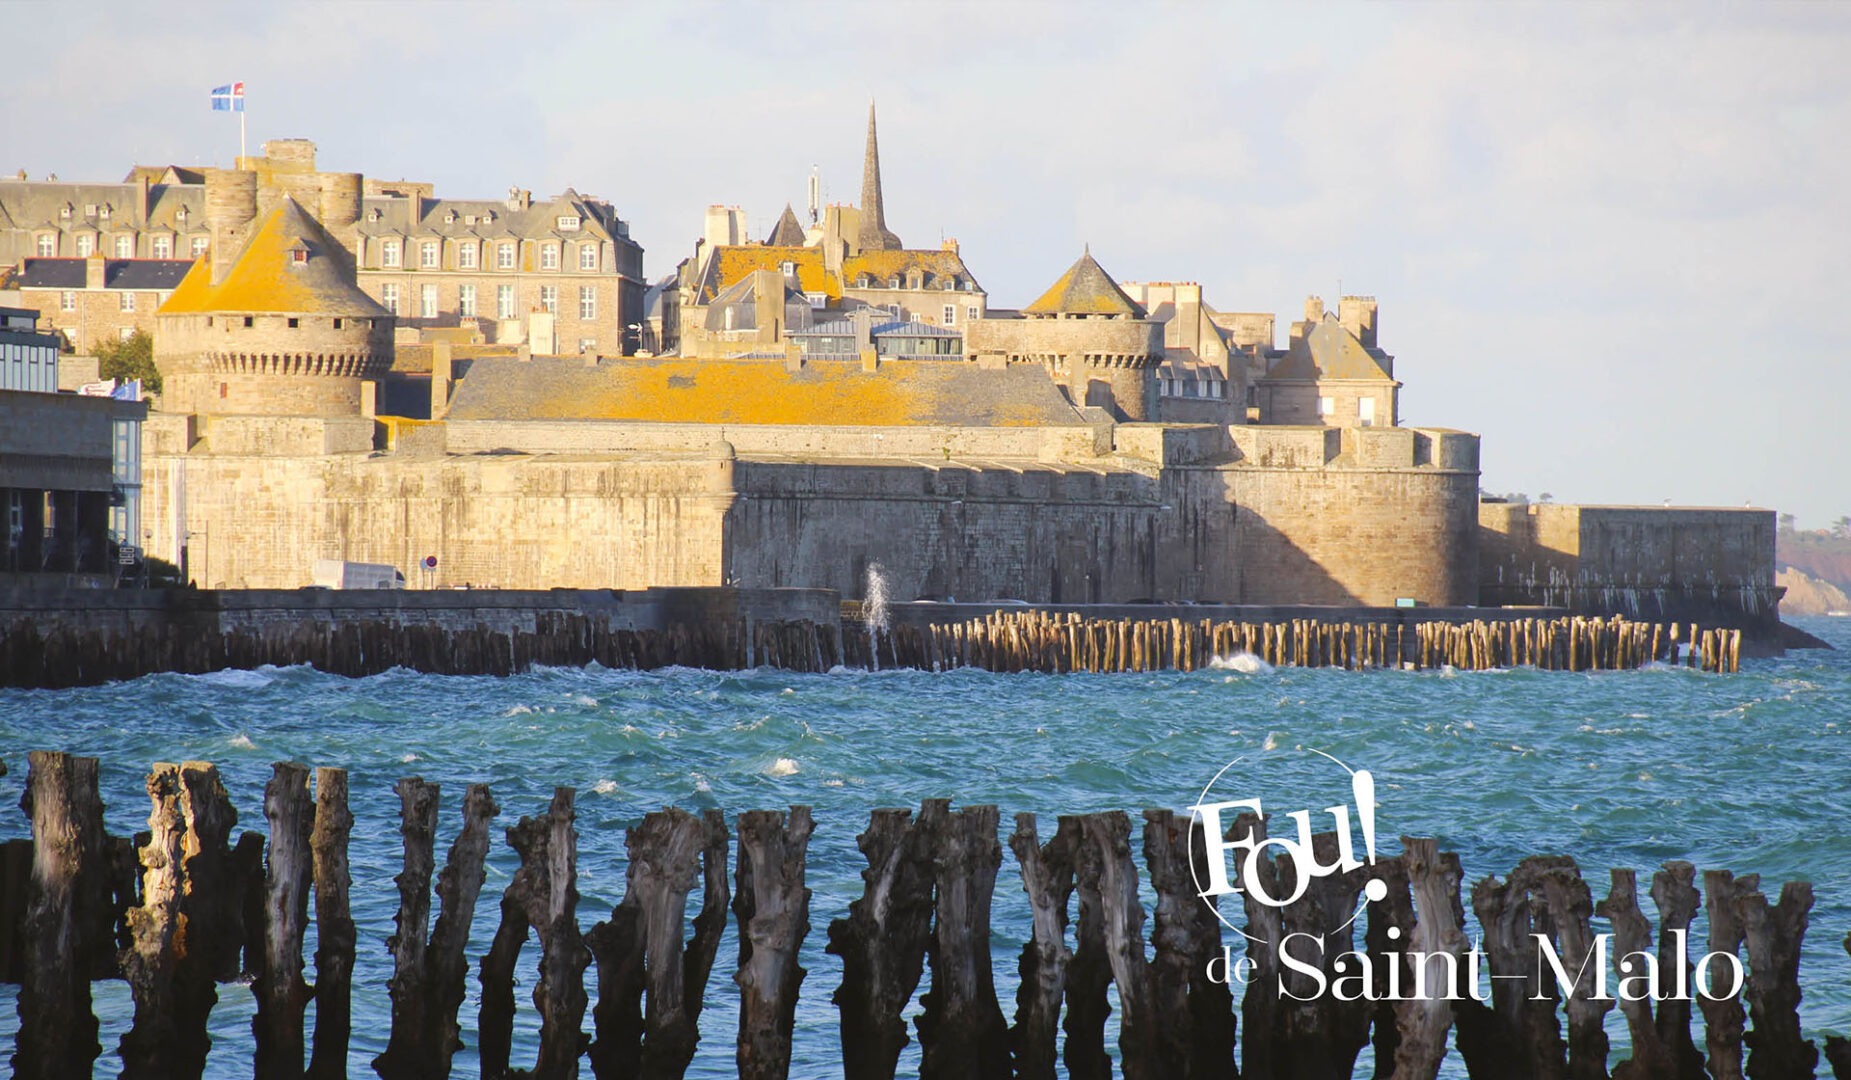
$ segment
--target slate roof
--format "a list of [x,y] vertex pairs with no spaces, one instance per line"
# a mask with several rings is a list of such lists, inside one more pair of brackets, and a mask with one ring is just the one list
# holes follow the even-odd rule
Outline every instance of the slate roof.
[[1333,379],[1393,380],[1380,358],[1343,327],[1335,313],[1326,312],[1304,337],[1293,340],[1285,355],[1267,373],[1266,378],[1302,380]]
[[[357,229],[367,237],[440,237],[583,239],[590,237],[625,244],[635,244],[610,203],[583,196],[570,188],[551,200],[533,200],[526,209],[511,209],[504,200],[431,198],[399,196],[366,196]],[[580,217],[578,230],[561,230],[557,223],[560,216]]]
[[859,361],[813,360],[795,372],[769,361],[622,358],[606,360],[591,368],[578,359],[497,359],[478,359],[460,385],[448,415],[449,420],[618,420],[680,423],[851,426],[875,425],[1070,426],[1086,422],[1041,369],[1027,364],[987,370],[964,364],[900,360],[883,362],[875,372],[863,371]]
[[1115,315],[1141,318],[1145,316],[1144,308],[1129,297],[1087,251],[1037,300],[1021,309],[1025,315]]
[[804,246],[807,236],[795,215],[791,205],[787,202],[773,230],[765,242],[767,246]]
[[16,277],[17,287],[25,288],[80,289],[86,286],[86,258],[29,258],[22,261],[20,272]]
[[[212,284],[211,257],[198,259],[162,308],[159,313],[215,312],[303,313],[389,318],[387,311],[358,288],[343,248],[295,200],[287,195],[264,219],[237,256],[234,264],[219,285]],[[289,252],[300,244],[310,253],[306,263],[294,264]]]
[[784,262],[791,263],[800,288],[807,293],[820,293],[833,301],[840,301],[844,288],[859,288],[860,275],[866,273],[876,287],[884,287],[893,277],[900,277],[903,286],[912,270],[921,271],[923,288],[940,289],[950,280],[953,291],[983,291],[954,250],[903,250],[869,251],[845,258],[840,277],[827,271],[820,247],[742,245],[717,247],[708,259],[696,287],[695,304],[708,304],[723,291],[757,270],[779,270]]

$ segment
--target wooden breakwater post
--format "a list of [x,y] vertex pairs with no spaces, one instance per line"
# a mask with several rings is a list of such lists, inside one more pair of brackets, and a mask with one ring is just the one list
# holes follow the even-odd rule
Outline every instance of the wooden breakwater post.
[[[1800,958],[1814,897],[1807,882],[1786,882],[1772,900],[1756,877],[1671,862],[1651,878],[1656,922],[1641,911],[1634,872],[1616,868],[1602,900],[1571,858],[1541,855],[1467,886],[1459,860],[1429,839],[1402,837],[1402,852],[1356,870],[1314,877],[1298,898],[1277,908],[1252,901],[1252,889],[1291,896],[1298,864],[1284,855],[1239,865],[1250,967],[1244,987],[1211,977],[1229,936],[1197,894],[1206,859],[1200,828],[1174,811],[1145,811],[1139,860],[1132,818],[1120,811],[1065,816],[1044,843],[1033,814],[1018,814],[1007,844],[1031,914],[1012,1023],[995,997],[992,912],[1004,860],[997,808],[928,800],[919,811],[874,810],[861,837],[863,893],[829,927],[829,951],[845,960],[834,998],[842,1021],[844,1076],[891,1078],[908,1034],[903,1016],[919,990],[922,1076],[957,1077],[1178,1077],[1347,1077],[1372,1043],[1379,1075],[1431,1077],[1453,1051],[1472,1075],[1607,1076],[1606,1015],[1621,1008],[1633,1046],[1615,1076],[1810,1076],[1820,1055],[1799,1028]],[[210,764],[157,765],[149,776],[150,830],[137,850],[104,833],[94,759],[37,753],[28,778],[28,871],[0,878],[0,896],[27,895],[17,918],[58,931],[30,939],[39,967],[5,971],[22,985],[15,1076],[87,1075],[99,1052],[87,987],[96,978],[127,978],[136,1014],[121,1046],[125,1076],[199,1076],[208,1064],[207,1026],[217,984],[253,973],[264,1075],[343,1075],[346,1013],[316,1017],[312,1051],[294,1000],[305,974],[299,936],[312,896],[318,931],[314,994],[373,995],[381,988],[350,984],[350,891],[384,891],[384,881],[350,881],[346,775],[304,767],[280,762],[265,793],[270,869],[228,842],[237,816]],[[805,864],[813,822],[807,808],[740,814],[729,890],[729,835],[721,812],[652,811],[630,830],[626,892],[607,920],[580,938],[576,906],[577,842],[572,789],[558,788],[546,809],[506,830],[521,865],[502,897],[502,926],[481,962],[483,1075],[506,1077],[515,961],[525,939],[539,931],[541,978],[532,995],[542,1034],[533,1076],[615,1076],[682,1077],[700,1037],[698,1019],[729,907],[740,932],[738,1075],[781,1078],[807,1056],[791,1024],[806,974],[797,961],[811,922]],[[414,777],[398,784],[405,851],[392,982],[392,1039],[374,1067],[383,1078],[449,1076],[466,967],[467,936],[497,810],[485,787],[466,792],[461,830],[435,887],[443,908],[428,936],[438,790]],[[1710,950],[1744,966],[1740,998],[1643,1001],[1599,989],[1639,972],[1627,955],[1655,949],[1662,980],[1698,977],[1680,933],[1706,910]],[[1280,997],[1279,980],[1302,992],[1309,975],[1276,962],[1295,939],[1324,938],[1324,955],[1293,954],[1334,983],[1351,948],[1367,954],[1377,1001],[1327,994]],[[1489,1001],[1467,994],[1466,900],[1481,925]],[[1825,1051],[1838,1076],[1851,1076],[1851,1042],[1830,1038]],[[1611,922],[1610,971],[1596,968],[1595,917]],[[598,964],[595,1042],[585,1031],[588,964]],[[1338,834],[1312,836],[1311,857],[1335,863]],[[1530,935],[1543,934],[1571,976],[1556,976]],[[1355,920],[1365,877],[1383,881]],[[698,915],[684,914],[695,885],[703,889]],[[1706,963],[1725,988],[1731,963]],[[1230,836],[1265,825],[1245,817]],[[1055,1057],[1064,1012],[1064,1061]]]
[[1681,662],[1713,672],[1740,671],[1741,630],[1686,628],[1680,646],[1679,625],[1638,622],[1620,616],[1487,619],[1464,621],[1384,622],[1305,619],[1247,622],[1203,618],[1091,619],[1074,612],[1006,609],[955,622],[900,623],[885,629],[847,622],[842,637],[846,664],[860,668],[897,667],[941,671],[964,667],[1007,673],[1196,671],[1245,653],[1272,666],[1333,667],[1354,670],[1389,668],[1480,670],[1521,666],[1564,671],[1631,670],[1656,662]]

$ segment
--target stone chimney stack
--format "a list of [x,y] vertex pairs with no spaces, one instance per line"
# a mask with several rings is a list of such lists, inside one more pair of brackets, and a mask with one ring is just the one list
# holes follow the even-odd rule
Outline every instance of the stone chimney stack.
[[1377,303],[1374,297],[1344,296],[1339,299],[1339,319],[1342,325],[1367,348],[1375,348],[1377,341]]
[[859,226],[857,239],[859,251],[898,250],[904,246],[899,238],[885,227],[874,104],[871,101],[864,161],[864,172]]
[[99,252],[94,252],[85,259],[85,288],[91,290],[100,290],[106,287],[106,264],[105,257]]

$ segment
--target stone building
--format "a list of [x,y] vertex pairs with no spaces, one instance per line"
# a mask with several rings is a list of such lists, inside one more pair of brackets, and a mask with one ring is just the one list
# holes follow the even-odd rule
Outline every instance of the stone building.
[[1326,311],[1320,298],[1307,299],[1305,321],[1294,324],[1288,349],[1256,383],[1261,424],[1317,424],[1334,427],[1397,426],[1399,382],[1393,378],[1393,357],[1376,346],[1377,305],[1373,297],[1345,296],[1336,314]]
[[986,316],[987,295],[963,262],[956,240],[947,240],[937,249],[908,249],[885,222],[874,111],[871,106],[864,158],[862,206],[828,206],[819,229],[804,231],[788,206],[764,243],[753,243],[745,234],[744,215],[736,207],[710,206],[703,235],[692,259],[683,264],[680,296],[683,356],[731,356],[728,340],[708,337],[706,309],[755,272],[775,271],[818,312],[815,322],[836,320],[849,311],[864,307],[884,310],[888,319],[957,329]]
[[1042,367],[1076,405],[1097,407],[1112,420],[1136,422],[1156,419],[1153,373],[1165,357],[1164,324],[1149,319],[1143,306],[1130,298],[1087,251],[1041,297],[1017,312],[996,311],[968,325],[965,350],[980,364],[1032,364]]
[[252,173],[214,170],[207,177],[213,249],[198,260],[158,314],[154,358],[164,377],[164,413],[360,417],[364,411],[363,384],[384,374],[393,360],[393,317],[357,287],[348,251],[288,194],[259,221]]
[[67,349],[92,349],[104,342],[128,338],[138,331],[153,334],[155,313],[192,266],[189,259],[108,259],[95,253],[86,258],[60,257],[23,259],[17,269],[0,277],[0,288],[17,290],[23,306],[51,314],[45,318],[48,328],[60,334]]
[[1251,371],[1248,355],[1231,330],[1217,321],[1217,313],[1203,301],[1201,284],[1190,282],[1122,282],[1124,292],[1146,310],[1148,318],[1164,326],[1163,360],[1155,371],[1156,418],[1166,422],[1233,424],[1246,422]]
[[[359,266],[359,286],[413,330],[467,327],[482,342],[529,343],[534,329],[544,330],[544,352],[624,354],[636,348],[644,298],[642,251],[610,203],[568,190],[555,199],[537,201],[518,188],[501,200],[440,200],[428,182],[371,180],[359,173],[318,170],[315,143],[304,139],[267,140],[259,155],[239,158],[235,171],[249,175],[260,217],[288,198],[322,223]],[[39,265],[10,287],[34,290],[32,298],[77,348],[147,327],[146,294],[173,288],[185,267],[121,270],[120,260],[191,261],[213,245],[205,207],[210,169],[136,166],[120,185],[0,180],[0,267],[18,267],[26,259],[83,259],[100,254],[107,260],[102,286],[75,285],[75,264]],[[152,276],[173,281],[151,290],[140,283]],[[108,291],[125,271],[134,285]],[[85,287],[104,290],[94,297],[80,295]],[[63,285],[28,284],[54,279]]]

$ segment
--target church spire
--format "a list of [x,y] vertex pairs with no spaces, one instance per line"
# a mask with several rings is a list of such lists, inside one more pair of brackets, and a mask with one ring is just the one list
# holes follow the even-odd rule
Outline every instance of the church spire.
[[869,116],[857,245],[861,251],[884,250],[899,250],[904,246],[899,238],[887,229],[884,218],[874,103],[870,102]]

